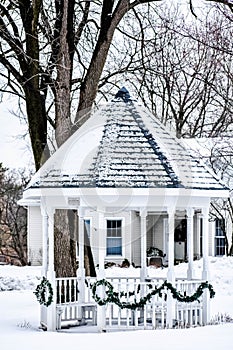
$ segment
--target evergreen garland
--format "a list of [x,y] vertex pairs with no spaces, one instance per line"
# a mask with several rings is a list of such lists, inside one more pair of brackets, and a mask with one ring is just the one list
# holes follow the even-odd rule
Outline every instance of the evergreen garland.
[[[53,291],[51,283],[44,277],[43,277],[40,284],[36,287],[36,289],[34,293],[36,296],[38,301],[41,305],[45,305],[47,308],[53,301]],[[47,295],[48,293],[48,297],[46,300]]]
[[[166,281],[158,288],[156,286],[153,291],[149,293],[144,297],[140,298],[138,302],[136,301],[132,303],[128,302],[120,302],[120,298],[135,295],[135,292],[131,292],[127,293],[123,292],[114,292],[114,289],[111,283],[104,279],[103,279],[96,282],[91,286],[92,290],[93,297],[97,304],[102,306],[108,303],[114,303],[122,309],[129,309],[134,310],[138,308],[142,308],[147,304],[145,303],[150,302],[152,296],[158,294],[161,298],[162,294],[161,293],[163,289],[167,288],[171,293],[174,299],[178,300],[180,302],[191,303],[189,302],[199,301],[199,299],[203,293],[204,289],[209,289],[210,294],[210,298],[213,298],[215,295],[212,285],[207,282],[202,282],[200,286],[199,286],[194,294],[190,296],[183,295],[179,292],[178,292],[176,288],[172,286],[172,284]],[[108,288],[105,292],[107,296],[106,298],[102,299],[97,295],[97,287],[102,285]],[[154,287],[150,284],[149,287],[151,289]]]

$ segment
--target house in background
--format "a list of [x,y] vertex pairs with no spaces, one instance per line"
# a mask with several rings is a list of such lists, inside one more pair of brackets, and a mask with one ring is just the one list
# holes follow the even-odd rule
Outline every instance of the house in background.
[[225,136],[212,138],[205,138],[187,139],[183,140],[194,156],[202,159],[209,160],[218,172],[224,182],[230,190],[230,200],[218,199],[213,200],[211,204],[209,224],[209,256],[223,256],[229,253],[232,242],[233,221],[232,220],[232,208],[230,203],[232,202],[233,177],[232,166],[232,139],[231,132]]
[[[41,266],[43,259],[43,253],[42,249],[43,245],[42,222],[42,217],[39,203],[32,203],[28,210],[28,263],[33,266]],[[231,242],[232,222],[227,216],[224,223],[222,218],[213,219],[209,221],[209,236],[208,238],[209,256],[223,256],[227,254],[226,247],[226,240],[223,228],[225,224],[229,245]],[[161,214],[157,219],[150,214],[147,220],[147,247],[148,263],[150,263],[150,248],[155,248],[161,251],[156,253],[159,257],[159,254],[164,255],[163,261],[163,265],[167,265],[167,251],[166,240],[158,239],[156,232],[160,231],[165,235],[167,224],[167,218],[165,215],[164,219]],[[176,217],[174,235],[174,257],[177,263],[187,261],[187,221],[185,212],[181,213],[176,212]],[[203,254],[202,247],[202,213],[197,210],[194,219],[195,230],[194,245],[194,260],[201,258]],[[122,260],[127,259],[131,263],[135,265],[140,265],[139,253],[137,258],[132,254],[125,256],[122,253],[118,255],[116,250],[114,254],[106,253],[106,262],[112,262],[116,264],[121,264]],[[93,212],[87,213],[85,220],[85,228],[88,234],[89,240],[93,243],[95,233],[97,229],[94,225],[93,216]],[[77,247],[77,261],[78,259],[78,245]]]
[[[192,325],[208,323],[208,299],[206,295],[200,303],[189,305],[185,309],[170,297],[162,302],[157,299],[145,306],[143,316],[142,310],[121,314],[119,310],[113,312],[110,306],[97,305],[85,288],[84,253],[84,230],[89,235],[95,265],[98,266],[97,280],[102,280],[105,276],[104,264],[109,261],[119,264],[125,259],[139,267],[139,274],[135,281],[112,278],[111,282],[117,288],[128,288],[141,286],[141,298],[148,289],[146,282],[148,278],[157,286],[161,279],[149,276],[148,265],[154,262],[156,255],[162,255],[164,264],[168,266],[167,280],[188,295],[204,281],[208,279],[208,256],[213,254],[213,238],[209,226],[209,210],[211,200],[215,198],[228,198],[229,190],[202,163],[187,151],[184,145],[147,110],[132,100],[124,87],[117,93],[116,97],[91,116],[89,120],[73,135],[67,140],[33,177],[24,193],[21,204],[28,206],[28,232],[32,263],[39,261],[41,245],[42,248],[43,273],[50,281],[57,294],[51,306],[41,311],[41,323],[49,330],[59,329],[63,321],[86,319],[90,307],[92,314],[92,319],[100,331],[115,325],[138,326],[141,320],[145,329],[149,317],[154,328],[159,317],[161,322],[168,327],[172,327],[174,320],[181,319],[186,324]],[[54,214],[56,209],[76,210],[79,224],[78,249],[79,268],[77,272],[78,296],[71,300],[61,299],[61,291],[66,285],[70,289],[74,279],[67,280],[55,276],[53,244],[54,228]],[[188,262],[187,276],[182,282],[177,280],[174,271],[174,263],[184,260]],[[194,275],[193,261],[203,256],[202,280],[197,281]],[[155,317],[155,308],[160,316]],[[156,254],[147,254],[152,250]]]

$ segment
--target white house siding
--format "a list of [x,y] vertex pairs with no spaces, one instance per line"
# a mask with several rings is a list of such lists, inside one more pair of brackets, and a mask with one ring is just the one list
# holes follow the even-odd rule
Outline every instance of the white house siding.
[[147,247],[151,247],[154,246],[154,217],[150,215],[149,217],[148,215],[147,222]]
[[147,248],[154,247],[162,250],[163,252],[163,235],[164,227],[163,229],[164,221],[164,215],[150,215],[148,216],[147,225]]
[[42,261],[42,219],[40,207],[36,206],[29,206],[28,209],[28,262],[32,265],[34,266],[41,265]]
[[131,223],[130,219],[131,219],[130,211],[126,211],[123,216],[124,218],[125,226],[124,224],[122,235],[123,233],[123,242],[122,240],[123,246],[123,254],[124,254],[123,258],[125,258],[129,260],[129,262],[132,262],[132,253],[131,249],[132,237]]
[[99,234],[98,226],[99,228],[98,220],[98,216],[97,216],[95,211],[90,210],[86,210],[84,219],[85,218],[90,220],[90,245],[92,249],[92,251],[95,267],[98,263],[98,232]]
[[[106,236],[106,219],[123,219],[122,235],[123,255],[118,257],[110,256],[106,256],[105,260],[120,264],[125,258],[132,262],[137,266],[141,266],[141,259],[140,248],[141,244],[140,233],[140,216],[138,212],[132,211],[121,212],[116,211],[115,213],[110,212],[104,214],[104,230]],[[41,265],[42,259],[42,219],[40,207],[34,206],[28,206],[28,262],[32,265]],[[166,253],[166,242],[164,242],[164,222],[167,220],[166,215],[150,214],[147,218],[147,248],[151,247],[155,247],[160,249]],[[99,224],[98,213],[93,210],[87,210],[85,214],[85,218],[90,219],[91,223],[90,230],[90,241],[95,265],[98,265],[98,245],[99,247],[98,233],[104,231],[99,229]],[[194,216],[194,258],[200,258],[201,254],[200,240],[201,226],[201,222],[198,214]],[[215,255],[215,222],[209,222],[209,244],[208,248],[210,257]],[[228,221],[228,232],[231,232],[231,228]],[[231,244],[231,235],[229,233],[228,240]]]
[[[90,238],[90,242],[92,249],[93,256],[95,265],[99,263],[98,249],[99,245],[99,234],[104,234],[105,238],[104,240],[105,244],[103,248],[105,251],[105,262],[113,262],[120,265],[125,258],[131,262],[131,240],[132,240],[131,236],[130,215],[129,211],[124,212],[116,210],[117,211],[113,211],[105,212],[103,222],[99,222],[99,217],[98,212],[90,211],[86,211],[85,218],[91,219]],[[122,221],[122,256],[106,256],[106,219],[112,220],[116,219],[114,220],[121,219]]]

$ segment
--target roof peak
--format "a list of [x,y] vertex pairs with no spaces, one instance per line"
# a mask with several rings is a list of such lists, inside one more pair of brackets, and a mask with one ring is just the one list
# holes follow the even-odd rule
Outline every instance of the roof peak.
[[117,93],[115,96],[116,99],[119,99],[120,98],[125,102],[131,101],[131,98],[128,90],[123,86]]

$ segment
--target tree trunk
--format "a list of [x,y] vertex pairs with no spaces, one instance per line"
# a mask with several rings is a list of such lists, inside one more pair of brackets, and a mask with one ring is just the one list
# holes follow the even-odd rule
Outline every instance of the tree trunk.
[[119,2],[116,8],[113,13],[114,1],[109,0],[105,0],[102,8],[101,21],[101,26],[99,35],[98,40],[95,47],[90,64],[83,82],[82,82],[80,90],[80,95],[79,104],[75,121],[76,128],[80,127],[85,121],[89,118],[91,109],[97,94],[99,82],[107,57],[108,53],[112,40],[115,30],[120,21],[129,9],[129,4],[128,0],[123,0]]
[[61,27],[59,38],[59,50],[57,58],[57,62],[56,66],[57,70],[57,76],[55,86],[55,104],[56,126],[55,135],[56,133],[56,140],[59,147],[70,137],[71,133],[70,106],[71,90],[72,63],[73,53],[73,45],[69,39],[68,41],[70,30],[73,34],[73,28],[69,28],[70,22],[72,23],[74,7],[72,10],[68,4],[74,1],[65,1],[61,7],[60,10],[62,16]]
[[[78,243],[79,239],[79,221],[78,214],[76,210],[69,210],[68,213],[70,232],[71,241],[74,249],[72,249],[73,254],[73,258],[76,262],[76,247]],[[96,273],[95,268],[94,261],[91,248],[89,239],[86,231],[84,228],[84,259],[85,275],[87,276],[96,277]]]
[[47,121],[45,107],[45,102],[40,94],[39,88],[34,89],[34,86],[26,87],[25,86],[26,106],[29,129],[30,138],[35,162],[35,167],[37,171],[49,156],[46,152],[47,136]]
[[22,20],[26,35],[26,55],[18,55],[24,81],[23,88],[25,93],[27,116],[28,117],[29,131],[35,163],[36,171],[40,168],[45,159],[45,155],[43,154],[47,141],[47,121],[45,103],[45,99],[42,92],[40,90],[40,68],[39,66],[40,52],[38,34],[38,22],[42,0],[36,0],[32,4],[28,1],[18,3]]
[[[69,38],[69,31],[73,32],[72,28],[69,28],[71,22],[72,26],[73,20],[74,2],[72,1],[61,1],[60,6],[57,3],[57,13],[60,18],[60,28],[59,41],[57,46],[58,50],[56,60],[57,77],[55,84],[55,106],[56,126],[55,133],[57,145],[59,147],[70,137],[71,133],[70,108],[71,88],[72,62],[72,57],[71,48],[74,49]],[[76,275],[76,239],[75,235],[71,240],[72,229],[74,224],[70,225],[70,218],[67,210],[56,210],[54,237],[55,243],[54,247],[55,265],[56,277],[71,277]]]
[[[71,89],[71,80],[73,65],[74,41],[73,32],[73,28],[70,27],[73,19],[74,3],[73,1],[64,1],[62,6],[59,11],[62,16],[59,47],[59,50],[57,58],[57,77],[55,87],[55,104],[56,126],[56,140],[59,147],[70,137],[71,133],[70,107]],[[76,255],[77,233],[77,214],[72,216],[72,212],[63,210],[64,211],[59,211],[59,215],[56,215],[55,220],[56,227],[55,234],[55,256],[57,257],[55,260],[55,268],[57,277],[72,276],[76,276]],[[85,257],[86,273],[90,273],[95,274],[95,269],[91,250],[89,245],[89,248],[85,247],[86,256]]]
[[[78,240],[78,218],[77,211],[69,210],[56,210],[55,215],[54,241],[55,267],[56,277],[69,277],[76,276],[77,265],[76,258],[76,251]],[[91,249],[89,239],[84,229],[84,260],[85,272],[86,276],[96,277],[96,273]]]
[[67,210],[56,210],[54,220],[55,218],[54,237],[54,263],[55,267],[56,277],[69,277],[76,276],[76,253],[75,248],[76,240],[71,241],[69,220]]

